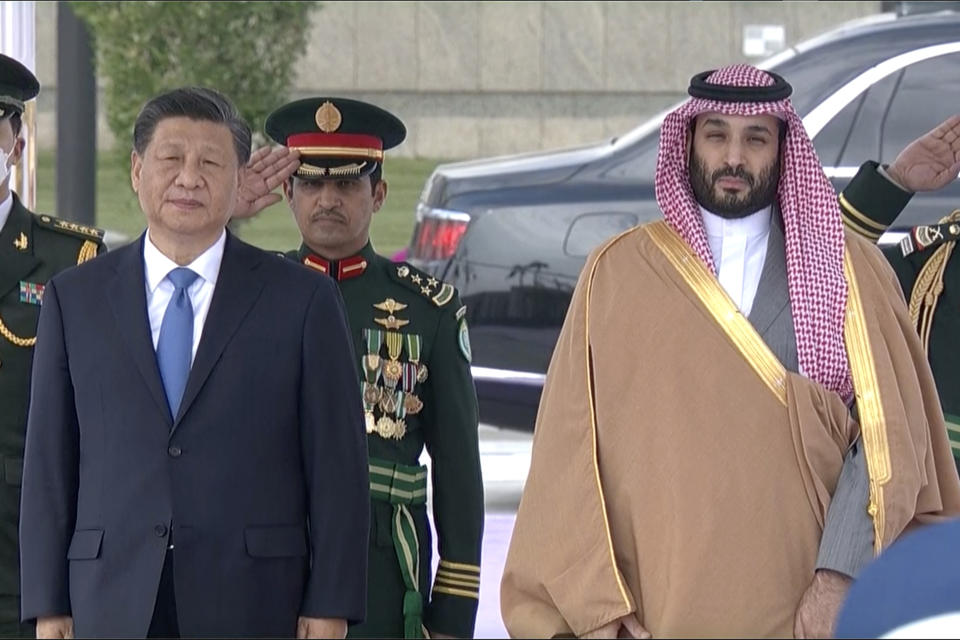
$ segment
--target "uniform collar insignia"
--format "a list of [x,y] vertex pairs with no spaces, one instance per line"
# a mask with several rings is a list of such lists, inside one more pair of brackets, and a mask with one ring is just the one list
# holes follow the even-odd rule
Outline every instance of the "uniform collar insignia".
[[329,275],[338,281],[342,281],[363,275],[369,264],[368,260],[362,255],[357,255],[339,260],[327,260],[315,254],[308,254],[303,259],[303,263],[308,266]]

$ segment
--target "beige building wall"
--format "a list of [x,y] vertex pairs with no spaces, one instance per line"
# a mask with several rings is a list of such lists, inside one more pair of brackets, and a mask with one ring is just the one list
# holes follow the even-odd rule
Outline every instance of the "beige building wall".
[[[371,100],[398,114],[408,125],[408,139],[396,152],[401,155],[440,158],[466,158],[522,152],[582,144],[623,133],[683,97],[690,76],[698,71],[739,61],[756,62],[764,57],[749,57],[743,53],[744,26],[781,25],[787,47],[851,20],[878,13],[881,3],[864,1],[752,2],[566,2],[544,1],[516,2],[392,2],[325,0],[313,16],[308,48],[298,61],[294,97],[323,94]],[[38,75],[44,88],[40,101],[40,146],[55,145],[56,47],[47,47],[37,53]],[[38,42],[56,43],[56,3],[37,3]],[[101,143],[110,144],[101,113]]]

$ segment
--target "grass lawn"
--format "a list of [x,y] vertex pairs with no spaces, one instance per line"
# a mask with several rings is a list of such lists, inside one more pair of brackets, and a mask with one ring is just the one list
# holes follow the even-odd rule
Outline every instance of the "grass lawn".
[[[384,175],[390,186],[385,206],[374,216],[371,234],[375,246],[379,253],[389,256],[409,243],[414,221],[415,207],[424,183],[440,160],[393,158],[387,160]],[[143,216],[130,186],[129,168],[121,168],[110,153],[101,153],[98,159],[96,195],[96,226],[124,234],[132,238],[139,234],[144,228]],[[300,243],[299,235],[291,213],[285,201],[263,211],[253,220],[240,225],[238,233],[246,241],[266,249],[285,250],[298,247]],[[38,199],[37,211],[69,218],[69,212],[55,211],[55,160],[52,152],[39,152],[37,178]]]

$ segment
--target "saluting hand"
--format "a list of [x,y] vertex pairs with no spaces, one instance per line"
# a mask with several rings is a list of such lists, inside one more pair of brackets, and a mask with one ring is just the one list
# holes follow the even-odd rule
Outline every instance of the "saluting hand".
[[38,618],[36,624],[36,638],[63,639],[74,639],[74,634],[72,617],[68,616],[51,616],[47,617]]
[[265,208],[282,200],[282,194],[272,192],[295,173],[299,165],[299,151],[280,146],[275,148],[263,147],[252,154],[249,161],[241,170],[241,182],[239,186],[236,207],[232,217],[239,219],[252,217]]
[[940,189],[956,178],[960,172],[960,113],[949,118],[931,131],[910,143],[897,157],[887,169],[888,174],[899,184],[910,191],[916,192]]
[[597,639],[632,638],[646,639],[653,637],[637,619],[634,614],[629,614],[583,635],[582,638]]

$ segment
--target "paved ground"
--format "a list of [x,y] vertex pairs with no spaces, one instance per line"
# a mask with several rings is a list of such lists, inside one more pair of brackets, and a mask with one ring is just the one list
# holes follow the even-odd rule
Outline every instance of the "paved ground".
[[499,589],[505,558],[516,513],[530,461],[531,435],[497,429],[483,425],[480,429],[480,444],[481,460],[484,479],[486,516],[482,557],[480,600],[475,636],[479,638],[508,638],[500,616]]

